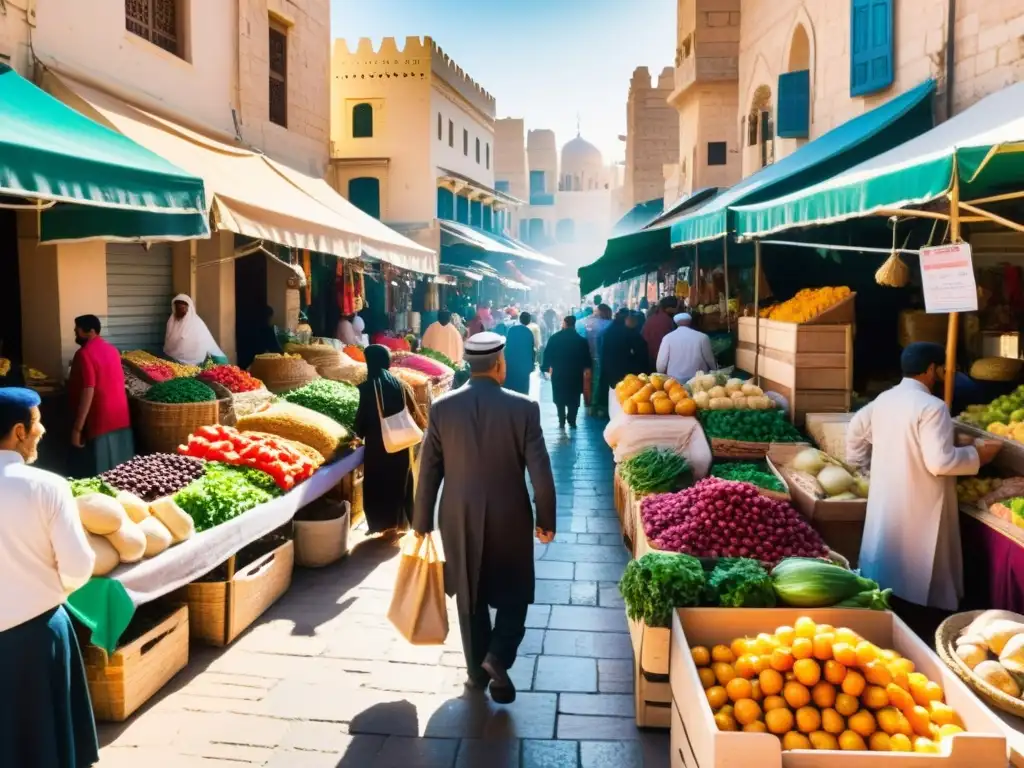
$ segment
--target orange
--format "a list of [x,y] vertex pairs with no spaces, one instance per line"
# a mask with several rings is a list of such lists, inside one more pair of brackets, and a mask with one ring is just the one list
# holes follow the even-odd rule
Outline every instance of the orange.
[[946,704],[940,701],[930,701],[927,706],[931,722],[942,727],[948,724],[958,725],[958,718],[954,710]]
[[705,690],[716,685],[716,679],[713,671],[707,667],[703,667],[698,669],[699,676],[702,686]]
[[832,658],[832,647],[834,640],[834,635],[830,632],[826,632],[815,635],[812,642],[813,646],[813,657],[821,661],[825,661]]
[[763,721],[756,720],[743,726],[741,731],[750,732],[767,733],[767,727]]
[[716,678],[720,685],[725,685],[736,676],[735,670],[731,664],[723,662],[717,662],[712,664],[712,670],[714,671]]
[[906,676],[915,671],[915,665],[911,660],[901,657],[885,664],[894,678],[900,675]]
[[793,681],[785,684],[783,691],[783,697],[791,708],[795,710],[807,705],[810,701],[810,693],[806,687],[800,683]]
[[781,692],[783,687],[783,679],[781,673],[773,669],[766,669],[761,672],[758,679],[762,693],[768,696],[772,696]]
[[708,703],[712,710],[717,710],[727,703],[728,699],[728,695],[725,688],[720,686],[714,686],[705,691]]
[[874,717],[868,710],[861,710],[849,717],[847,724],[848,729],[853,731],[866,738],[877,730],[877,725]]
[[821,716],[816,708],[810,706],[806,706],[798,709],[795,714],[795,722],[797,730],[803,733],[810,733],[818,730],[821,726]]
[[779,672],[785,672],[792,668],[794,664],[794,657],[792,651],[786,647],[778,647],[771,652],[770,661],[771,668]]
[[862,668],[865,679],[869,684],[884,687],[888,685],[892,680],[892,676],[888,669],[882,661],[878,660],[869,663]]
[[737,725],[735,720],[731,714],[719,713],[714,716],[714,718],[716,725],[720,731],[737,731]]
[[685,397],[676,402],[675,412],[677,415],[691,417],[695,415],[698,409],[696,402],[692,399],[686,398]]
[[815,731],[808,736],[813,749],[820,750],[839,750],[838,741],[834,735],[826,731]]
[[827,708],[822,711],[822,729],[831,734],[837,735],[841,733],[846,729],[845,720],[834,708]]
[[914,706],[911,710],[904,713],[912,728],[915,734],[919,736],[928,737],[931,733],[931,722],[928,712],[924,707],[918,706]]
[[868,742],[869,750],[874,751],[887,752],[891,751],[890,736],[882,731],[877,731],[871,735]]
[[804,735],[794,731],[790,731],[783,736],[782,743],[782,748],[784,751],[802,749],[812,749],[812,745],[809,739]]
[[859,707],[859,702],[857,698],[845,693],[841,693],[837,695],[835,707],[837,712],[845,717],[849,717],[858,711]]
[[[923,691],[924,697],[929,703],[934,702],[942,702],[944,698],[944,694],[943,690],[939,684],[929,680],[925,685]],[[922,706],[928,706],[926,703]]]
[[767,711],[764,716],[767,728],[769,732],[778,735],[784,734],[793,728],[794,720],[793,713],[787,709],[780,708]]
[[775,695],[765,697],[762,703],[763,709],[766,713],[772,710],[787,707],[785,700],[781,696]]
[[892,705],[905,713],[913,707],[915,703],[910,693],[905,690],[895,683],[890,683],[886,688],[886,692]]
[[759,681],[755,679],[751,683],[752,692],[751,697],[754,701],[761,701],[763,698],[763,694],[761,690]]
[[698,667],[707,667],[710,663],[710,652],[705,646],[694,646],[691,650],[691,656],[695,665]]
[[907,675],[909,686],[909,690],[916,704],[923,706],[927,705],[928,700],[925,696],[925,687],[929,681],[923,673],[914,672]]
[[879,710],[876,714],[877,722],[879,729],[887,734],[892,735],[900,732],[900,722],[902,715],[897,709],[891,706],[887,706]]
[[880,651],[874,644],[865,640],[857,644],[855,651],[859,664],[863,666],[878,659]]
[[844,693],[856,697],[861,695],[865,687],[865,681],[862,675],[855,670],[848,670],[847,674],[844,679],[841,687]]
[[848,643],[844,642],[834,642],[832,648],[832,653],[835,660],[847,667],[856,666],[858,663],[857,655],[854,647]]
[[794,629],[796,637],[801,638],[811,638],[817,633],[817,625],[814,620],[806,616],[798,618],[794,624]]
[[816,627],[816,635],[827,634],[834,634],[835,630],[834,626],[829,624],[817,624]]
[[807,637],[802,637],[798,636],[793,643],[792,650],[792,654],[795,659],[809,659],[813,654],[813,643],[811,639]]
[[841,685],[847,673],[846,667],[840,663],[834,660],[829,660],[825,662],[823,672],[825,680],[834,685]]
[[622,408],[624,413],[628,415],[636,415],[639,413],[639,409],[638,404],[631,399],[626,399],[622,404]]
[[[729,647],[732,654],[737,659],[751,652],[748,639],[746,638],[738,638],[733,640]],[[727,661],[729,660],[724,658],[720,661]]]
[[890,735],[890,750],[894,752],[909,752],[913,751],[913,745],[908,736],[901,733]]
[[841,750],[858,751],[866,751],[867,748],[863,738],[858,734],[851,730],[847,730],[840,735],[838,740],[839,746]]
[[879,686],[866,686],[861,698],[864,706],[870,709],[880,709],[889,705],[889,699],[885,689]]
[[770,654],[774,648],[778,647],[778,643],[774,636],[767,633],[759,633],[754,640],[755,646],[760,654]]
[[776,639],[782,646],[791,646],[796,635],[793,627],[783,625],[777,628],[775,632]]
[[801,659],[794,662],[793,671],[798,681],[802,684],[808,687],[812,687],[820,681],[821,671],[818,662],[813,659]]
[[834,705],[836,698],[836,690],[834,686],[823,680],[814,685],[811,692],[813,703],[820,709],[830,708]]
[[752,679],[761,671],[760,657],[750,654],[745,654],[737,659],[734,668],[738,676],[747,679]]
[[736,657],[730,649],[730,648],[724,645],[715,645],[711,651],[711,657],[714,662],[722,662],[731,664],[735,661]]
[[840,627],[834,631],[835,638],[835,642],[840,642],[848,644],[855,647],[857,643],[861,640],[860,636],[854,631],[845,627]]
[[958,725],[952,724],[946,724],[941,726],[939,730],[941,738],[947,738],[956,734],[964,732],[964,729]]
[[740,677],[736,677],[729,681],[725,687],[730,700],[736,702],[742,699],[750,699],[752,696],[752,686],[749,680]]
[[737,723],[741,725],[746,725],[761,719],[762,715],[762,711],[759,705],[751,699],[741,699],[735,702],[733,715]]

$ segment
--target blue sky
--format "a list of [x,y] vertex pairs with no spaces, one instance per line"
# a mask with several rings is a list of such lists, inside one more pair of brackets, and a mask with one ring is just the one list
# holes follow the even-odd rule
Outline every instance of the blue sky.
[[578,112],[583,135],[602,150],[606,160],[623,158],[625,146],[616,138],[625,132],[625,106],[630,76],[635,67],[647,65],[655,79],[663,66],[672,66],[675,48],[676,0],[416,0],[332,0],[332,37],[350,40],[369,36],[377,43],[382,37],[431,36],[466,72],[497,98],[498,117],[525,117],[528,129],[552,128],[560,146],[575,135]]

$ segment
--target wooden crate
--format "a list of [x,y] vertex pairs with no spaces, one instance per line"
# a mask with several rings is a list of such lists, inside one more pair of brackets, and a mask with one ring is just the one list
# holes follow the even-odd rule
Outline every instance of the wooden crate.
[[853,332],[852,322],[832,325],[816,325],[798,324],[762,319],[759,324],[759,334],[755,334],[755,318],[746,317],[738,319],[737,330],[737,340],[740,345],[758,345],[763,348],[792,353],[826,353],[843,352],[845,348],[846,327],[849,326],[851,337]]
[[194,582],[186,587],[191,638],[216,646],[227,646],[244,631],[290,587],[294,563],[294,542],[289,540],[236,572],[233,565],[234,557],[228,562],[228,580],[215,582]]
[[123,722],[143,705],[182,669],[187,665],[189,646],[189,614],[187,606],[175,606],[165,619],[144,634],[108,655],[103,649],[92,645],[85,646],[83,652],[90,695],[96,720]]
[[[855,322],[855,304],[856,292],[852,292],[849,296],[807,321],[798,324],[767,320],[767,322],[777,323],[781,325],[808,326],[846,324],[851,324]],[[744,320],[749,320],[753,323],[754,318],[740,318],[740,323]],[[761,322],[763,326],[767,319],[762,318]]]
[[629,629],[634,651],[634,693],[636,726],[644,728],[669,729],[671,722],[671,712],[672,694],[669,682],[669,650],[671,643],[671,630],[667,628],[651,628],[640,622],[629,620]]
[[789,403],[789,415],[792,422],[799,427],[803,427],[807,413],[844,413],[850,411],[852,403],[852,390],[832,390],[794,389],[781,383],[762,378],[760,385],[765,391],[774,391],[784,396]]
[[852,325],[808,326],[762,320],[760,331],[760,343],[756,344],[753,318],[742,318],[739,330],[739,342],[736,353],[736,366],[750,373],[754,373],[755,355],[759,375],[797,389],[852,389],[853,331]]

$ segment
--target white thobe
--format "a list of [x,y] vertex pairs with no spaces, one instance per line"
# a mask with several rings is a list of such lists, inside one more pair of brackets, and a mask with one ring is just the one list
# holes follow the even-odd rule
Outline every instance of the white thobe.
[[463,341],[458,331],[451,322],[445,325],[435,321],[427,329],[422,338],[422,344],[424,348],[432,349],[445,355],[457,364],[462,362],[464,350]]
[[908,602],[955,611],[963,594],[963,570],[956,491],[954,476],[975,475],[979,468],[979,456],[975,447],[956,447],[953,422],[943,401],[931,394],[921,382],[905,378],[899,385],[885,392],[854,416],[847,431],[846,458],[851,465],[863,467],[870,461],[870,488],[859,565],[862,573]]
[[699,371],[715,371],[716,364],[710,340],[707,335],[686,326],[682,326],[666,335],[660,344],[656,366],[658,373],[666,374],[680,382],[686,382]]

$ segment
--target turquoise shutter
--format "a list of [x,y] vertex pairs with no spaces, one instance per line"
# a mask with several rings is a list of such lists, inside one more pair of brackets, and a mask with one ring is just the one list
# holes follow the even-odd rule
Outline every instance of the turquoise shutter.
[[545,192],[545,171],[530,170],[530,191],[531,195],[542,194]]
[[465,224],[469,224],[469,201],[468,197],[461,195],[456,196],[456,221]]
[[377,178],[369,177],[359,177],[348,180],[348,196],[351,203],[364,212],[378,219],[380,218],[380,183]]
[[807,138],[809,134],[810,96],[809,89],[809,69],[785,73],[780,75],[778,83],[778,110],[776,126],[777,136],[781,138]]
[[367,103],[361,103],[354,106],[352,110],[352,134],[353,138],[365,138],[373,136],[373,109],[371,104]]
[[439,219],[454,220],[455,216],[454,205],[454,195],[452,191],[444,188],[439,187],[437,190],[437,208],[436,217]]
[[521,219],[519,223],[519,239],[524,242],[529,240],[529,219]]
[[894,81],[893,50],[893,9],[892,0],[851,0],[851,96],[858,96],[872,93],[889,87]]
[[472,201],[470,204],[470,225],[477,227],[482,227],[482,205],[481,201]]
[[482,207],[482,228],[489,232],[495,231],[493,221],[493,214],[491,205],[486,205]]

